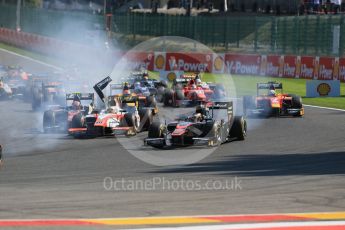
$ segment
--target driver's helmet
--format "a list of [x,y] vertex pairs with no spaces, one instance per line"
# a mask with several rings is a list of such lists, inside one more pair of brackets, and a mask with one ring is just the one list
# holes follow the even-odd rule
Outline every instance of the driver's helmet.
[[128,95],[131,94],[129,87],[129,86],[128,82],[125,82],[124,85],[123,89],[123,93],[124,95]]
[[207,113],[209,110],[206,106],[202,105],[198,105],[196,108],[195,113],[198,114],[199,113],[203,115],[207,115]]
[[196,83],[196,85],[200,86],[202,82],[201,81],[198,77],[195,81]]
[[78,95],[75,95],[73,99],[72,106],[74,109],[79,109],[81,107],[81,103],[80,98]]

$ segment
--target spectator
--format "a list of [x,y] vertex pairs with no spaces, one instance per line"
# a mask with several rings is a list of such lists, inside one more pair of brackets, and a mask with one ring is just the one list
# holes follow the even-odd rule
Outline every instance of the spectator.
[[335,14],[337,14],[339,10],[341,4],[341,0],[331,0],[332,12]]
[[320,6],[321,0],[314,0],[313,3],[313,9],[314,13],[319,13],[320,9]]
[[303,0],[300,1],[299,10],[299,15],[303,15],[305,12],[305,1]]

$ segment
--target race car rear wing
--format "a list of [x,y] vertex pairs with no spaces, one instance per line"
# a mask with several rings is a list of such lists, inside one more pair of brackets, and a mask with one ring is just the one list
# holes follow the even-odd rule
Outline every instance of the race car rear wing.
[[75,96],[78,96],[80,100],[92,100],[93,102],[94,98],[94,93],[68,93],[70,94],[66,94],[66,99],[67,101],[74,100]]
[[269,88],[273,86],[276,89],[281,89],[283,88],[282,83],[273,82],[270,82],[266,83],[257,83],[257,89],[271,89]]
[[257,95],[259,95],[259,91],[262,90],[268,90],[272,88],[270,87],[274,87],[274,89],[278,89],[282,90],[283,88],[283,87],[282,83],[274,82],[268,82],[266,83],[257,83]]
[[206,106],[210,109],[211,115],[213,118],[214,116],[214,111],[217,110],[227,110],[227,117],[228,121],[231,121],[233,117],[233,102],[231,101],[227,101],[225,102],[214,102],[210,105]]

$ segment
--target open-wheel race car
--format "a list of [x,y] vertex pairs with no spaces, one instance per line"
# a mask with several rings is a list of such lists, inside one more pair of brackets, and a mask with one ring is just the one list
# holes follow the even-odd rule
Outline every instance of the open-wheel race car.
[[144,70],[136,72],[132,72],[129,77],[124,79],[124,81],[128,81],[130,89],[134,90],[135,93],[139,95],[147,96],[151,95],[155,97],[158,102],[162,102],[164,93],[166,88],[168,87],[168,83],[164,80],[158,80],[154,78],[150,78],[147,70]]
[[32,96],[32,100],[31,102],[33,111],[34,110],[38,110],[50,105],[63,105],[65,101],[65,90],[63,82],[59,81],[54,81],[38,80],[38,79],[33,82],[36,84],[40,82],[40,85],[34,85],[31,92]]
[[210,83],[202,82],[198,75],[194,76],[195,75],[186,75],[181,78],[178,78],[174,80],[171,88],[165,90],[163,97],[163,102],[165,106],[179,107],[184,106],[193,106],[211,101],[218,100],[224,100],[226,94],[224,88],[221,84],[214,83]]
[[94,93],[70,93],[66,95],[66,106],[51,106],[49,110],[45,111],[43,117],[43,129],[45,133],[52,132],[66,132],[70,129],[77,128],[81,128],[86,126],[85,120],[85,116],[93,112],[94,102]]
[[130,136],[137,134],[139,132],[146,131],[152,123],[154,117],[158,111],[154,96],[141,96],[125,90],[121,93],[113,94],[116,90],[123,89],[122,84],[110,84],[110,92],[112,96],[108,96],[106,108],[98,112],[96,111],[90,114],[85,117],[85,127],[75,128],[69,129],[69,133],[76,137],[88,137],[111,136],[123,135]]
[[148,131],[148,137],[144,140],[144,144],[157,148],[176,147],[196,145],[217,146],[232,139],[245,140],[247,129],[247,123],[243,116],[234,116],[233,109],[233,104],[232,100],[227,102],[213,102],[206,105],[200,105],[196,107],[195,113],[188,115],[182,115],[174,121],[167,124],[164,124],[160,122],[154,122],[150,127]]
[[[248,116],[254,116],[256,115],[268,117],[271,116],[291,116],[300,117],[304,115],[304,110],[301,97],[293,94],[287,94],[283,93],[283,87],[282,83],[272,82],[266,83],[257,83],[257,96],[244,96],[243,101],[243,105],[244,113]],[[279,93],[276,91],[279,90]]]

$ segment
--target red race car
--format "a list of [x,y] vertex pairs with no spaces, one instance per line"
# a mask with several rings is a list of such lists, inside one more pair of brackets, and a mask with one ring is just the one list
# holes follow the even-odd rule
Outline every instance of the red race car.
[[165,106],[177,106],[175,107],[184,106],[194,106],[203,102],[207,102],[213,97],[214,91],[208,87],[198,84],[198,79],[190,78],[184,77],[186,78],[175,79],[171,89],[167,89],[164,94],[163,98],[163,102]]
[[[287,94],[283,93],[283,87],[282,83],[272,82],[266,83],[257,83],[257,96],[245,96],[243,100],[243,104],[244,112],[247,116],[259,115],[267,117],[272,116],[291,116],[300,117],[304,115],[304,109],[302,103],[301,97],[293,94]],[[275,91],[279,90],[280,92]]]

